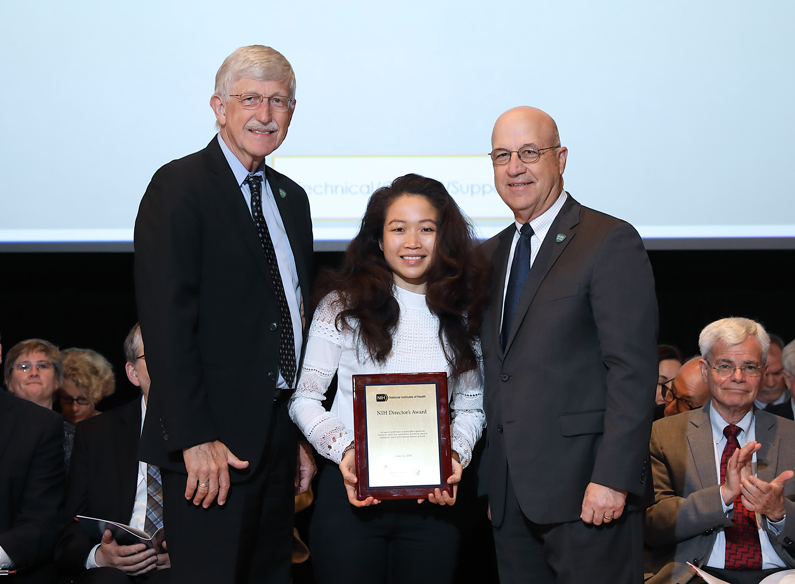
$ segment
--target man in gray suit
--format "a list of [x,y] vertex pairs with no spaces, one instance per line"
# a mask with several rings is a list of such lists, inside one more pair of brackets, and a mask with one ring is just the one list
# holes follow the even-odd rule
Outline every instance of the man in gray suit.
[[685,583],[695,576],[687,561],[732,584],[757,583],[769,574],[795,566],[795,485],[791,480],[795,463],[795,423],[754,408],[753,403],[764,377],[769,338],[761,325],[745,318],[727,318],[712,323],[702,330],[699,340],[701,373],[710,390],[711,399],[703,408],[659,420],[654,423],[650,447],[655,500],[646,513],[646,542],[653,547],[651,584]]
[[583,206],[562,188],[568,150],[561,144],[557,126],[550,116],[536,108],[518,107],[503,114],[494,125],[491,154],[496,189],[516,220],[482,247],[494,267],[481,334],[485,371],[484,405],[488,424],[487,446],[481,466],[481,480],[488,494],[501,584],[533,582],[537,584],[580,582],[618,584],[642,581],[642,515],[638,511],[647,488],[648,440],[652,421],[654,390],[658,377],[657,352],[657,311],[653,274],[641,239],[630,224]]

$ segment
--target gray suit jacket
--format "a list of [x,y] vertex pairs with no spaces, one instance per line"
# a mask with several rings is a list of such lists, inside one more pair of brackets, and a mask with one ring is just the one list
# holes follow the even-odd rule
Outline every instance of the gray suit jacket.
[[579,521],[583,496],[589,481],[630,492],[629,505],[639,505],[647,490],[648,438],[652,421],[654,386],[657,373],[657,308],[652,270],[641,239],[630,224],[583,206],[569,197],[548,231],[527,278],[504,351],[499,342],[503,292],[514,224],[481,246],[494,268],[481,334],[485,371],[484,403],[488,426],[487,445],[479,473],[491,506],[493,525],[500,526],[504,517],[508,471],[523,513],[537,524]]
[[[646,511],[646,541],[653,549],[652,570],[655,574],[649,583],[686,583],[695,575],[685,562],[700,566],[708,560],[720,528],[731,526],[732,519],[724,514],[721,504],[709,414],[710,401],[703,408],[659,420],[653,424],[650,444],[655,501]],[[768,483],[785,470],[795,470],[795,423],[756,409],[755,416],[756,440],[762,445],[757,454],[757,476]],[[789,567],[795,567],[795,520],[786,520],[781,533],[777,536],[769,532],[770,540],[776,552]],[[795,518],[795,481],[787,481],[784,492],[786,513],[789,518]]]

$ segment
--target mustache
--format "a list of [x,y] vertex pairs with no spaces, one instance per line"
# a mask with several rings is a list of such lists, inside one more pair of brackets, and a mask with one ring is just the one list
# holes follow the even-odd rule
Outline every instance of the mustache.
[[272,121],[266,124],[261,123],[256,121],[251,121],[245,125],[245,129],[250,130],[262,132],[275,132],[279,130],[279,126],[276,122]]

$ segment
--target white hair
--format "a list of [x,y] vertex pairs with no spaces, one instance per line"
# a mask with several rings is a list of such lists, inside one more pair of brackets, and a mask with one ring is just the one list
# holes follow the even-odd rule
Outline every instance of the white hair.
[[[228,101],[230,89],[240,78],[246,78],[264,82],[270,81],[286,83],[289,88],[290,98],[294,100],[296,84],[294,72],[290,64],[282,54],[270,47],[259,45],[252,45],[239,48],[226,58],[216,74],[215,87],[215,94],[219,95],[224,101]],[[290,107],[294,107],[293,100]]]
[[762,361],[766,363],[770,340],[769,336],[762,325],[750,319],[738,317],[730,317],[715,321],[704,327],[699,336],[699,347],[702,358],[706,359],[710,357],[715,344],[720,342],[727,346],[732,346],[743,343],[750,336],[756,337],[762,351]]
[[788,372],[791,375],[795,375],[795,341],[792,341],[783,348],[782,353],[782,363],[784,370]]

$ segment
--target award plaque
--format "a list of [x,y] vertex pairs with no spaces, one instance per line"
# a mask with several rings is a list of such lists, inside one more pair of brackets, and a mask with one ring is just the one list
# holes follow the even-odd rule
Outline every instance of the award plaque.
[[452,494],[452,487],[445,482],[452,474],[451,451],[446,373],[412,373],[401,374],[353,375],[353,381],[357,498],[363,500],[370,496],[380,499],[424,498],[436,488]]

